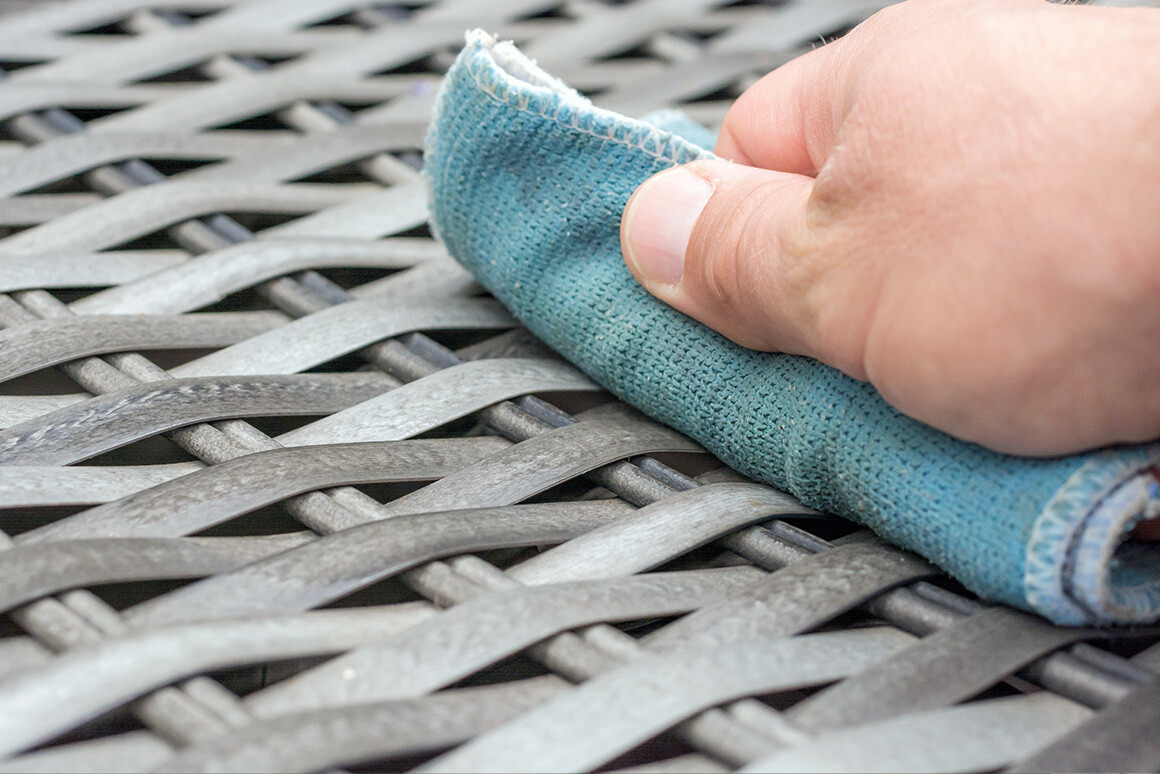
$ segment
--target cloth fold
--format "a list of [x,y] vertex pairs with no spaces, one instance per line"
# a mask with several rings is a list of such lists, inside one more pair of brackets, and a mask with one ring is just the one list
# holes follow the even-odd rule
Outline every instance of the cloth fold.
[[[602,110],[536,66],[514,47],[477,30],[468,34],[466,46],[444,80],[427,140],[425,167],[433,226],[451,253],[527,327],[617,396],[693,438],[739,471],[791,493],[809,506],[850,518],[933,561],[980,596],[1032,610],[1062,624],[1140,623],[1160,618],[1160,546],[1126,539],[1135,522],[1160,511],[1160,444],[1122,447],[1051,459],[1017,458],[960,441],[896,412],[871,387],[809,358],[748,351],[654,299],[634,281],[620,257],[619,220],[627,198],[643,180],[670,166],[714,155],[702,146],[711,136],[669,112],[647,123]],[[692,143],[665,127],[690,135]]]

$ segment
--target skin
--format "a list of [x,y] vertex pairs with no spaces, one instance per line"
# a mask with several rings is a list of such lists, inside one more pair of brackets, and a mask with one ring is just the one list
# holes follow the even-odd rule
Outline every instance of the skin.
[[[1160,10],[1056,6],[1039,0],[911,0],[880,12],[845,36],[770,73],[744,93],[728,112],[715,151],[728,161],[696,162],[681,169],[709,183],[700,199],[666,194],[673,172],[646,181],[626,207],[621,237],[628,266],[650,293],[747,347],[813,356],[875,386],[898,410],[961,438],[1012,454],[1046,456],[1160,438],[1160,84]],[[655,280],[659,236],[668,224],[669,238],[689,232],[682,270]]]

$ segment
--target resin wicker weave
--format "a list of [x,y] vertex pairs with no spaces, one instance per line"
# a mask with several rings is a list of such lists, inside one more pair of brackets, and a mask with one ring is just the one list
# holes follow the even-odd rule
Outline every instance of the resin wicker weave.
[[1160,765],[1160,638],[1155,630],[1064,630],[1006,608],[982,606],[920,560],[723,468],[687,440],[620,405],[518,328],[427,235],[419,149],[436,84],[470,26],[508,37],[600,104],[633,115],[672,105],[711,125],[756,76],[862,20],[885,2],[798,0],[767,5],[701,0],[520,0],[375,3],[352,0],[77,0],[0,4],[0,228],[0,601],[0,771],[597,770],[1156,770]]

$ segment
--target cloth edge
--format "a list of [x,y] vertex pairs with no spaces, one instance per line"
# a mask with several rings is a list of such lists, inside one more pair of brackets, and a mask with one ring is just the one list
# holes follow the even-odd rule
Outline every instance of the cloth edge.
[[1129,589],[1119,589],[1114,585],[1113,566],[1115,552],[1136,524],[1156,502],[1154,480],[1148,471],[1160,462],[1160,444],[1137,450],[1111,450],[1081,466],[1045,506],[1033,525],[1026,549],[1024,591],[1029,606],[1054,620],[1070,625],[1142,623],[1154,620],[1160,610],[1160,571],[1151,582]]

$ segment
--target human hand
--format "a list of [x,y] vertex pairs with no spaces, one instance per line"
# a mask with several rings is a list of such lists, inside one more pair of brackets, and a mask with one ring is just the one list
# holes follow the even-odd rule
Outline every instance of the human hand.
[[1160,11],[1056,6],[1037,0],[912,0],[882,11],[844,37],[771,72],[741,96],[726,116],[716,151],[728,161],[702,161],[660,173],[640,187],[625,209],[621,240],[629,267],[650,293],[747,347],[813,356],[873,385],[898,410],[959,437],[1015,454],[1050,455],[1160,437],[1160,85]]

